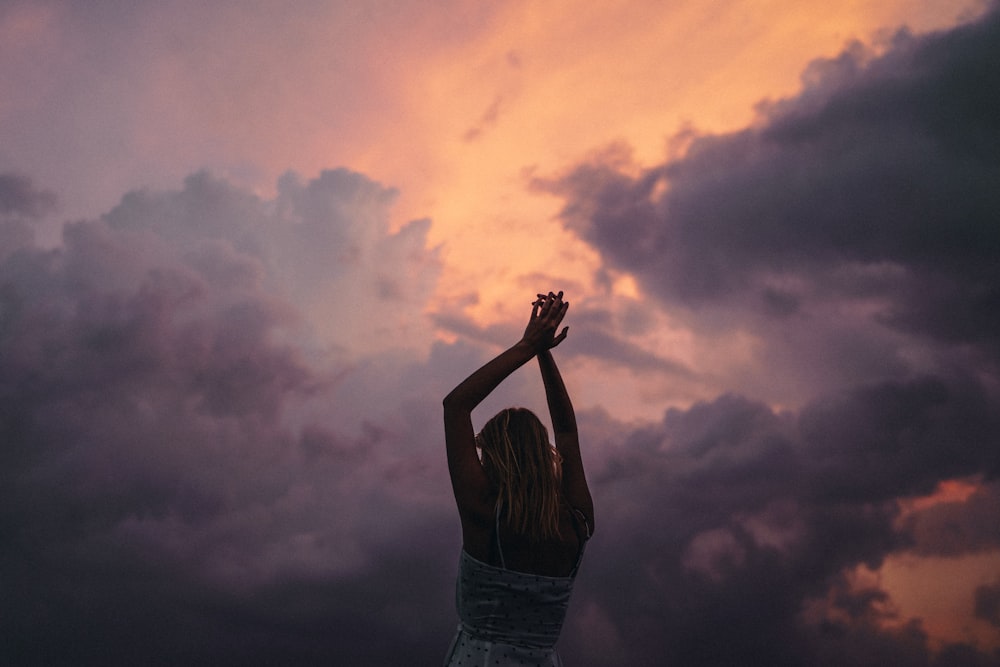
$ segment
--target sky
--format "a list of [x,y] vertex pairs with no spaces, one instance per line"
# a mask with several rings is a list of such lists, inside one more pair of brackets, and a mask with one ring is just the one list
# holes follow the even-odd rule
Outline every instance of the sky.
[[[86,665],[440,664],[455,628],[454,587],[461,537],[445,463],[440,400],[463,376],[518,339],[538,290],[565,290],[570,335],[555,353],[575,403],[598,526],[581,569],[559,651],[570,665],[1000,666],[1000,315],[1000,7],[982,0],[854,2],[592,2],[242,2],[0,1],[0,658],[13,664]],[[527,365],[473,413],[477,426],[507,404],[545,410],[538,371]]]

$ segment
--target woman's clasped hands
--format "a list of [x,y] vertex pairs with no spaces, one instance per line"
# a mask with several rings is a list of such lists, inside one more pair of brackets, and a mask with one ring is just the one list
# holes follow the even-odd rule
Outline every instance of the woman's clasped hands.
[[548,350],[558,345],[567,337],[568,327],[564,327],[560,333],[555,334],[567,311],[569,304],[563,300],[563,291],[556,293],[538,294],[533,306],[529,322],[522,337],[522,342],[537,353]]

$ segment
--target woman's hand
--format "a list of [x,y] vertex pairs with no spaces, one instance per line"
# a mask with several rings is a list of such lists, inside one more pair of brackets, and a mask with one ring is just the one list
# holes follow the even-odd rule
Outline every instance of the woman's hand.
[[537,353],[550,349],[558,345],[567,337],[568,327],[564,327],[562,331],[556,336],[556,332],[567,311],[569,303],[562,300],[563,292],[557,294],[550,292],[546,295],[539,294],[537,300],[532,304],[533,308],[530,319],[521,341]]

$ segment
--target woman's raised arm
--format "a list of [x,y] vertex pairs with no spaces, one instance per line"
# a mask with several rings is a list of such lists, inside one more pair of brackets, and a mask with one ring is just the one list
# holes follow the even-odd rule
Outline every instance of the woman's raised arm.
[[489,484],[476,452],[474,431],[470,413],[480,403],[507,377],[541,351],[547,350],[565,338],[565,330],[557,337],[555,331],[565,315],[567,306],[558,297],[534,302],[530,320],[521,339],[515,344],[474,372],[451,391],[443,400],[446,445],[450,475],[459,511],[463,518],[492,513],[493,508],[486,503]]
[[553,356],[549,349],[537,354],[554,432],[555,445],[562,458],[562,487],[564,496],[571,506],[585,515],[590,533],[594,531],[594,513],[593,502],[586,479],[580,449],[575,413],[568,393]]

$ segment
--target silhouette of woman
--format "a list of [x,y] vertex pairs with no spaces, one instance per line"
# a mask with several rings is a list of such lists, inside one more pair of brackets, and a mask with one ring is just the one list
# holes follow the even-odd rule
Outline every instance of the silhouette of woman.
[[[451,667],[520,665],[557,666],[562,664],[555,649],[585,545],[594,530],[593,503],[583,470],[574,411],[551,351],[567,337],[568,327],[555,334],[570,305],[551,291],[534,301],[529,322],[521,340],[463,380],[443,401],[448,464],[464,536],[455,598],[461,622],[444,664]],[[504,379],[534,357],[538,360],[554,434],[555,448],[549,442],[547,431],[536,415],[524,408],[506,408],[488,421],[479,434],[475,436],[470,414]]]

